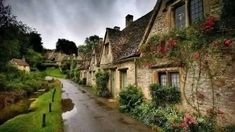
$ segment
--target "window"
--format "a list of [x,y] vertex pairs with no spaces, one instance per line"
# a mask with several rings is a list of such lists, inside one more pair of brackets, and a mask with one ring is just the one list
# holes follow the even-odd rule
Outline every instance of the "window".
[[109,43],[106,43],[105,46],[105,54],[107,55],[109,52]]
[[121,84],[120,82],[121,86],[121,89],[125,88],[127,85],[127,70],[120,70],[120,80]]
[[190,17],[191,23],[193,23],[197,22],[203,18],[203,4],[202,0],[191,0],[190,5]]
[[167,74],[165,73],[159,73],[159,84],[162,86],[167,86]]
[[161,72],[157,74],[158,76],[158,83],[162,86],[168,86],[175,87],[179,88],[180,86],[179,73],[177,72],[167,72],[169,73],[165,72]]
[[185,26],[185,5],[182,5],[178,7],[175,9],[175,24],[176,28],[184,28]]
[[170,73],[171,85],[173,87],[179,87],[179,73]]

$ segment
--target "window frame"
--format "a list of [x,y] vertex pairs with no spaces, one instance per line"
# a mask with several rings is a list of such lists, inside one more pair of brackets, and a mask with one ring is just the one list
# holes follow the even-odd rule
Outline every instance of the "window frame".
[[[168,84],[167,85],[168,80],[167,77],[168,79],[167,74],[166,72],[159,72],[158,75],[158,83],[162,86],[167,86]],[[165,76],[165,80],[163,81],[161,77],[162,76],[164,75]],[[164,85],[162,84],[164,81],[165,84]]]
[[[204,19],[204,0],[198,0],[196,1],[201,1],[201,13],[202,17],[201,15],[202,18],[197,18],[197,20],[193,20],[192,15],[192,5],[191,5],[193,0],[190,0],[188,4],[188,8],[189,12],[188,10],[189,14],[189,17],[188,15],[189,21],[191,25],[197,22],[199,22],[199,21]],[[199,14],[199,10],[198,8],[198,12]]]
[[[120,89],[122,89],[126,87],[127,85],[127,70],[129,69],[121,69],[119,70],[120,76]],[[126,81],[126,82],[125,83],[125,81]]]
[[[179,72],[170,72],[169,75],[170,80],[169,78],[170,82],[170,86],[172,87],[176,87],[179,88],[180,86],[180,76]],[[173,82],[172,75],[174,75],[174,74],[178,75],[176,81],[177,79],[177,83],[179,83],[177,85],[179,86],[173,86]]]
[[[180,3],[176,5],[175,4],[173,11],[174,16],[173,14],[174,20],[174,27],[179,29],[187,27],[186,26],[186,18],[187,20],[186,12],[186,8],[185,7],[187,6],[186,3]],[[184,26],[182,27],[177,26],[177,23],[176,10],[181,7],[184,7]]]
[[[156,82],[160,85],[162,86],[173,87],[172,82],[172,76],[170,75],[174,74],[178,74],[178,87],[176,88],[180,88],[180,72],[178,71],[157,71],[155,75],[157,76],[155,82]],[[166,75],[166,85],[162,85],[162,82],[160,81],[162,81],[160,76],[162,75]]]

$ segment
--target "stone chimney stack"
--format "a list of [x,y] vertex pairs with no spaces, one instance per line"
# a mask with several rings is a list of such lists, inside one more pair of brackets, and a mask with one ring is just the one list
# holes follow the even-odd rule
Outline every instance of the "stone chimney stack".
[[126,27],[127,27],[133,22],[134,16],[129,14],[126,16]]
[[24,56],[22,57],[22,61],[26,62],[26,60]]
[[120,31],[120,27],[116,26],[115,25],[114,30]]

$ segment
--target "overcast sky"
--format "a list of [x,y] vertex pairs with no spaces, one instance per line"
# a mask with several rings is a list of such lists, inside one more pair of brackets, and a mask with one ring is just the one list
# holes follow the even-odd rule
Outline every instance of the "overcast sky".
[[44,47],[51,49],[55,48],[56,42],[59,38],[64,38],[73,41],[78,45],[83,44],[85,38],[95,34],[101,36],[99,37],[104,37],[106,27],[111,27],[117,26],[121,27],[121,29],[125,27],[125,17],[128,13],[134,15],[134,20],[142,16],[152,10],[157,0],[6,0],[12,7],[13,14],[17,16],[17,19],[21,21],[31,27],[35,28],[41,34],[43,42]]

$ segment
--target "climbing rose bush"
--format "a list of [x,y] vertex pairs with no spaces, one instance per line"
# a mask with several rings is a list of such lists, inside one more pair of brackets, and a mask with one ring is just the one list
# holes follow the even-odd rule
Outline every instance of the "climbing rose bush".
[[216,22],[216,18],[214,16],[210,16],[205,20],[206,21],[202,23],[201,26],[201,30],[205,32],[207,32],[211,31],[215,29]]
[[224,46],[227,47],[231,47],[233,42],[231,39],[224,39]]

